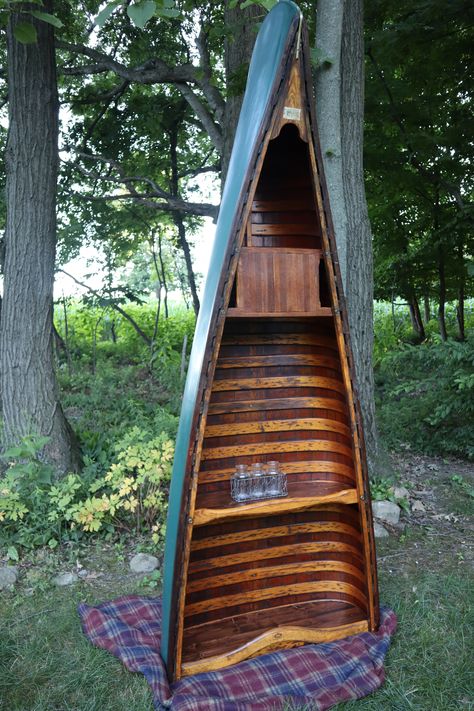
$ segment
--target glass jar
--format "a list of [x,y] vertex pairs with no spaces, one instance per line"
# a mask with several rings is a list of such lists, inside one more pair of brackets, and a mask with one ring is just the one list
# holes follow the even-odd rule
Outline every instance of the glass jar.
[[241,464],[236,465],[235,472],[231,479],[231,494],[233,499],[237,502],[243,502],[249,498],[249,485],[250,477],[247,465]]
[[251,498],[257,499],[265,497],[264,476],[264,472],[263,467],[261,463],[252,463],[250,472],[251,480],[250,486],[251,488]]

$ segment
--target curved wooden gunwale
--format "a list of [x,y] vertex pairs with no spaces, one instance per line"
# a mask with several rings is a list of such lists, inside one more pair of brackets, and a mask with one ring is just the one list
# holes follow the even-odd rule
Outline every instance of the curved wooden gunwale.
[[329,628],[313,629],[307,627],[289,626],[282,626],[266,632],[258,637],[227,654],[210,657],[200,661],[188,662],[184,661],[182,665],[182,675],[187,676],[196,674],[206,671],[212,671],[227,667],[252,658],[260,654],[275,651],[279,649],[300,646],[307,643],[317,644],[324,642],[328,642],[345,637],[368,631],[368,622],[364,620],[358,622]]

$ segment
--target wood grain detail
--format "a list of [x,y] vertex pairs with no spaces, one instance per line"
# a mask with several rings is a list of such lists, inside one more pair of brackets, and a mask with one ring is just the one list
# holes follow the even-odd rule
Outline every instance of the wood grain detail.
[[308,643],[317,644],[343,638],[368,631],[368,624],[366,620],[329,628],[313,629],[307,627],[289,626],[282,626],[266,632],[251,641],[228,653],[190,662],[184,662],[182,666],[182,675],[187,676],[204,672],[212,671],[230,666],[259,655],[280,649],[298,646]]
[[215,425],[207,425],[205,432],[205,438],[249,434],[256,433],[296,431],[300,430],[307,431],[315,430],[337,432],[347,436],[350,436],[350,428],[343,423],[320,418],[302,418],[300,419],[274,420],[246,423]]
[[280,597],[296,596],[308,593],[318,593],[322,592],[346,594],[358,600],[363,607],[367,604],[366,596],[355,586],[345,582],[331,581],[315,581],[307,583],[290,583],[257,590],[250,590],[231,595],[226,595],[187,605],[184,612],[186,618],[187,617],[201,613],[247,603],[255,600],[276,599]]
[[200,526],[214,522],[223,521],[227,519],[247,517],[258,515],[271,515],[276,513],[308,510],[328,503],[335,503],[353,504],[359,502],[356,489],[347,489],[322,496],[315,496],[262,500],[234,506],[224,509],[201,508],[196,509],[193,520],[194,526]]
[[285,377],[272,377],[264,378],[260,377],[252,378],[244,378],[224,380],[215,380],[212,387],[213,392],[244,390],[267,389],[308,387],[317,388],[321,388],[331,390],[345,394],[345,389],[344,385],[341,381],[331,378],[308,376],[289,376]]

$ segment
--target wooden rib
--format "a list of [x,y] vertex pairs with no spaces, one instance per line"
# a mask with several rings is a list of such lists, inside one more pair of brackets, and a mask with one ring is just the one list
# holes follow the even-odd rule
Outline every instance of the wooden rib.
[[341,381],[331,378],[308,376],[284,376],[282,377],[256,378],[246,378],[223,380],[215,380],[212,387],[212,392],[218,392],[240,390],[268,389],[279,388],[305,387],[324,388],[345,394],[346,390],[344,385]]
[[338,353],[338,347],[335,338],[306,333],[298,334],[254,333],[256,334],[236,334],[235,336],[225,335],[221,342],[221,346],[232,345],[313,345],[331,348]]
[[314,236],[318,235],[318,230],[315,223],[252,223],[252,234],[265,236],[276,235],[305,235]]
[[257,541],[276,538],[284,536],[305,534],[306,533],[323,533],[328,531],[347,534],[360,540],[360,534],[357,528],[346,523],[338,522],[320,522],[316,523],[294,524],[282,526],[276,526],[265,528],[247,530],[214,536],[193,541],[191,547],[191,551],[202,550],[206,550],[210,548],[236,544],[252,541]]
[[336,370],[340,370],[340,360],[334,357],[315,354],[281,354],[279,355],[267,355],[227,357],[219,357],[217,364],[217,369],[238,368],[266,367],[295,365],[304,366],[318,366],[327,367]]
[[181,669],[182,675],[187,676],[228,667],[261,654],[283,648],[288,648],[308,643],[317,644],[343,638],[368,631],[368,622],[364,620],[358,622],[332,627],[317,629],[295,626],[279,626],[260,635],[255,639],[228,653],[190,662],[183,662]]
[[247,551],[191,562],[189,568],[190,573],[205,570],[226,567],[248,562],[255,562],[260,559],[268,560],[268,559],[307,554],[332,552],[337,553],[343,553],[347,552],[353,554],[361,558],[362,554],[359,545],[339,542],[327,541],[322,542],[300,543],[284,546],[277,546],[260,550]]
[[307,583],[292,583],[255,590],[251,590],[230,595],[223,596],[194,603],[185,606],[184,615],[188,617],[202,613],[247,603],[290,596],[296,596],[309,593],[330,592],[350,595],[359,601],[364,607],[367,603],[366,596],[355,586],[347,582],[331,581],[316,581]]
[[238,518],[260,515],[270,515],[276,513],[289,513],[293,511],[304,511],[328,503],[354,504],[358,502],[358,495],[356,489],[345,489],[321,496],[315,496],[271,499],[256,501],[227,508],[200,508],[195,510],[193,521],[194,526],[200,526],[237,517]]
[[257,199],[253,201],[252,208],[253,212],[276,212],[299,211],[307,211],[314,210],[314,202],[309,198],[294,198],[292,199],[284,199],[276,201],[274,200],[263,200]]
[[[347,465],[334,462],[330,462],[318,460],[312,460],[310,461],[287,462],[281,463],[281,467],[284,473],[288,474],[297,473],[332,473],[342,475],[354,481],[354,472],[353,468]],[[204,483],[221,481],[229,479],[235,471],[235,468],[225,468],[225,469],[207,471],[202,469],[199,473],[199,483]]]
[[241,401],[211,402],[208,411],[208,415],[219,414],[227,414],[250,411],[310,409],[325,409],[340,412],[345,414],[347,411],[347,406],[343,401],[330,398],[318,397],[295,397],[293,398],[276,398],[272,399]]
[[352,449],[344,444],[328,440],[288,440],[290,441],[267,442],[252,443],[211,448],[202,450],[201,461],[220,459],[225,459],[231,457],[251,456],[256,455],[289,452],[332,452],[337,454],[341,454],[347,457],[352,457]]
[[315,430],[337,432],[349,436],[350,434],[350,428],[343,423],[336,421],[319,418],[302,418],[300,419],[274,420],[255,422],[226,424],[220,425],[207,425],[205,432],[205,438],[259,433],[306,430],[308,431]]
[[300,573],[325,572],[339,572],[351,575],[362,581],[365,581],[365,576],[361,570],[350,564],[338,561],[310,561],[260,568],[255,568],[226,574],[216,575],[211,578],[197,579],[188,583],[187,590],[189,593],[221,587],[233,584],[289,575],[296,575]]
[[290,317],[292,318],[327,317],[333,316],[331,307],[319,307],[306,311],[250,311],[244,308],[229,307],[227,311],[227,316],[230,318],[280,318]]

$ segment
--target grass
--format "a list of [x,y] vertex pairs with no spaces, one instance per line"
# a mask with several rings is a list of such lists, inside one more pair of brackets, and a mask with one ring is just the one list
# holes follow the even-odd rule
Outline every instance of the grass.
[[[474,709],[474,687],[472,659],[474,619],[473,582],[466,565],[452,555],[441,555],[437,572],[423,568],[422,559],[430,560],[437,553],[438,539],[430,534],[414,530],[399,541],[393,538],[379,546],[381,558],[381,599],[394,608],[399,619],[399,627],[387,658],[387,680],[380,690],[366,699],[339,705],[337,711],[361,710],[370,711],[469,711]],[[39,589],[30,596],[22,586],[16,593],[3,594],[0,630],[0,708],[11,711],[152,711],[151,695],[143,676],[130,673],[108,653],[93,648],[82,635],[76,608],[81,599],[93,603],[129,592],[138,592],[134,579],[116,577],[84,592],[83,586],[64,589]],[[117,558],[117,570],[124,566],[120,554]]]
[[[412,517],[403,533],[378,542],[381,601],[394,608],[399,620],[399,626],[386,660],[386,682],[377,692],[364,699],[339,705],[338,711],[474,711],[474,668],[472,662],[474,643],[474,552],[470,535],[473,510],[472,483],[472,465],[458,461],[436,460],[436,469],[416,455],[410,461],[405,454],[405,473],[418,497],[425,501],[427,512],[420,518]],[[127,593],[155,594],[156,588],[139,586],[136,577],[129,573],[127,561],[131,554],[144,547],[146,542],[131,541],[114,544],[102,541],[63,546],[59,552],[41,548],[22,561],[22,575],[15,591],[0,593],[0,711],[153,711],[152,697],[145,680],[141,675],[129,673],[112,655],[91,646],[82,633],[76,609],[79,602],[97,603]],[[52,588],[50,580],[59,570],[69,570],[76,566],[78,557],[84,568],[101,576],[65,589]],[[428,465],[415,476],[414,472],[423,463]]]

